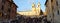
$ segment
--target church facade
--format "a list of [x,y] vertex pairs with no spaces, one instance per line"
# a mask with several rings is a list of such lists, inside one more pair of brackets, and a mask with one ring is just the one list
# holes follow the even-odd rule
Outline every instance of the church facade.
[[38,15],[39,17],[40,13],[40,9],[41,10],[40,6],[40,2],[38,2],[37,6],[37,8],[33,2],[32,7],[32,11],[22,12],[16,12],[19,13],[21,15],[32,16],[37,16]]

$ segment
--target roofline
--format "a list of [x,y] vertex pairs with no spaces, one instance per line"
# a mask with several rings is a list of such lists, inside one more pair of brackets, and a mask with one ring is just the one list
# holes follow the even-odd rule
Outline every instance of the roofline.
[[47,4],[48,0],[46,0],[45,5]]
[[10,2],[12,4],[14,4],[18,9],[18,6],[13,2],[15,1],[11,0],[13,1],[11,2],[8,0],[6,1]]

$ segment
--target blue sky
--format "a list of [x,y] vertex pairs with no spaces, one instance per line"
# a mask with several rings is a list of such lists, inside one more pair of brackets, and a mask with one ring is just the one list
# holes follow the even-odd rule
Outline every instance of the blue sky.
[[32,4],[33,2],[37,5],[38,2],[40,2],[42,11],[45,12],[45,5],[44,5],[46,0],[13,0],[17,6],[18,6],[17,11],[25,11],[33,9],[32,8]]

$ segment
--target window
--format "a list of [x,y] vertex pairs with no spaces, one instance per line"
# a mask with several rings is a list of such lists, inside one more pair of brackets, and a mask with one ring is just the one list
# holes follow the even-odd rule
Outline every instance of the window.
[[50,1],[53,2],[53,0]]
[[58,16],[59,14],[59,9],[58,11]]
[[54,7],[52,5],[52,10],[54,10]]
[[11,6],[8,2],[7,4],[7,11],[10,12],[11,10]]
[[56,4],[58,7],[58,2],[56,0]]
[[11,8],[9,4],[8,6],[8,12],[12,11],[11,10]]
[[3,7],[2,5],[2,11],[3,9],[4,5]]
[[2,3],[5,3],[5,0],[2,0]]
[[11,11],[9,7],[8,10],[9,13]]

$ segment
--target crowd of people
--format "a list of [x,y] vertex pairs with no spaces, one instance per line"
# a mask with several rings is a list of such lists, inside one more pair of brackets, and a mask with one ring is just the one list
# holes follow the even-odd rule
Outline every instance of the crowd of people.
[[17,20],[14,20],[10,22],[13,23],[42,23],[44,20],[44,23],[46,23],[47,20],[46,19],[42,19],[45,17],[34,18],[23,16],[19,16],[18,15]]
[[16,20],[13,20],[8,23],[47,23],[47,18],[45,17],[40,17],[38,18],[34,17],[34,18],[23,16],[18,16],[17,15]]

